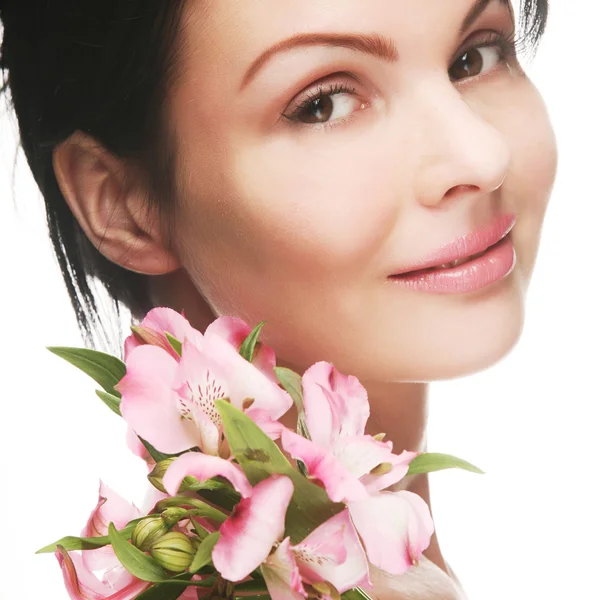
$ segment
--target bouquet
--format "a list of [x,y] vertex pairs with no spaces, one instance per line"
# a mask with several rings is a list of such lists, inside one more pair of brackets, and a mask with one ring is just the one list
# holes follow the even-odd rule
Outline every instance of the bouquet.
[[[153,493],[150,510],[143,514],[101,482],[99,501],[80,537],[66,537],[38,551],[56,553],[68,592],[73,600],[146,600],[268,598],[279,600],[314,598],[328,600],[369,598],[371,565],[398,576],[417,564],[434,531],[428,505],[417,495],[401,489],[400,481],[408,475],[457,467],[480,473],[472,464],[447,455],[403,451],[397,455],[383,433],[374,437],[364,433],[370,409],[365,389],[355,377],[343,375],[327,362],[316,363],[302,375],[276,365],[275,353],[258,339],[264,322],[253,329],[239,319],[221,316],[202,333],[192,327],[183,315],[166,308],[153,309],[125,341],[124,360],[88,349],[54,348],[50,350],[86,372],[100,385],[97,396],[129,425],[128,446],[147,462]],[[295,405],[297,430],[288,429],[280,420]]]

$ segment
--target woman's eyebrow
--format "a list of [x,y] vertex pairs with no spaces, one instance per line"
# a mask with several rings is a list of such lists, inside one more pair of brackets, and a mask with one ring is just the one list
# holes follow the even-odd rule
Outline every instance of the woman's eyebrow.
[[[397,47],[391,39],[376,33],[367,34],[353,33],[300,33],[278,42],[259,55],[251,64],[242,79],[240,91],[244,89],[269,60],[278,54],[297,47],[315,45],[347,48],[377,57],[388,62],[394,62],[398,60],[399,54]],[[460,30],[462,34],[474,23],[490,4],[498,2],[509,6],[510,0],[477,0],[463,21]]]
[[375,56],[389,62],[395,62],[399,56],[398,51],[392,40],[381,35],[377,34],[333,33],[300,33],[277,43],[265,51],[252,63],[242,79],[241,89],[243,89],[265,64],[276,54],[301,46],[317,45],[347,48]]

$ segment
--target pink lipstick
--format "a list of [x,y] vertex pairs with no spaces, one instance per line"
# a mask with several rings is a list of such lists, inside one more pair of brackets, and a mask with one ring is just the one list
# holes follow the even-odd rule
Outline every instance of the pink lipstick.
[[388,279],[394,283],[417,291],[442,294],[454,294],[472,292],[486,287],[502,279],[512,272],[516,263],[516,255],[510,234],[516,222],[515,214],[507,214],[498,218],[488,227],[478,230],[455,240],[439,249],[426,259],[418,263],[404,267]]

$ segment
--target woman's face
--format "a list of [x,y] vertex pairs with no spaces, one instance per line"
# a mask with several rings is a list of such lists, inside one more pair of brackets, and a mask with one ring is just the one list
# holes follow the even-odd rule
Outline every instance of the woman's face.
[[[322,358],[366,381],[424,381],[459,376],[484,368],[505,355],[519,337],[523,322],[524,297],[535,261],[541,228],[556,168],[555,141],[541,98],[518,64],[509,41],[514,30],[512,10],[507,2],[463,0],[303,0],[192,0],[186,9],[182,39],[181,73],[170,99],[170,115],[175,131],[179,195],[174,244],[190,278],[216,314],[238,315],[251,324],[266,320],[263,337],[285,363],[301,369]],[[504,248],[504,259],[488,252],[482,264],[466,268],[470,275],[435,272],[433,287],[415,287],[390,276],[422,264],[451,242],[480,230],[507,227],[517,218]],[[492,281],[483,281],[489,268],[496,271]],[[465,254],[475,248],[458,243]]]

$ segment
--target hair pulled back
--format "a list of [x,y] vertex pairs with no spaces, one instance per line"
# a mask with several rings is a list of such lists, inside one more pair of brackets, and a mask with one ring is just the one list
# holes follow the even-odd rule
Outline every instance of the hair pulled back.
[[94,278],[103,283],[118,309],[121,302],[137,315],[150,309],[146,277],[126,270],[107,260],[88,240],[70,210],[57,184],[52,163],[53,148],[78,130],[89,134],[116,156],[135,162],[146,176],[152,200],[167,203],[172,187],[169,178],[171,172],[167,130],[163,108],[165,96],[176,65],[176,45],[183,0],[0,0],[0,19],[4,27],[0,58],[0,67],[5,73],[3,89],[8,91],[17,117],[22,148],[45,202],[48,228],[58,262],[82,333],[90,342],[101,324],[92,282]]
[[[0,0],[0,17],[4,30],[0,53],[0,70],[17,118],[22,146],[32,172],[44,198],[50,236],[81,331],[90,343],[103,329],[91,282],[96,278],[105,286],[117,309],[123,303],[136,317],[151,309],[147,277],[128,271],[104,258],[83,233],[62,195],[55,177],[52,158],[54,148],[78,130],[90,135],[116,156],[134,162],[146,176],[151,200],[166,208],[174,193],[172,150],[166,120],[165,99],[177,67],[178,34],[185,0]],[[549,0],[521,0],[521,29],[530,46],[535,47],[545,28]]]

